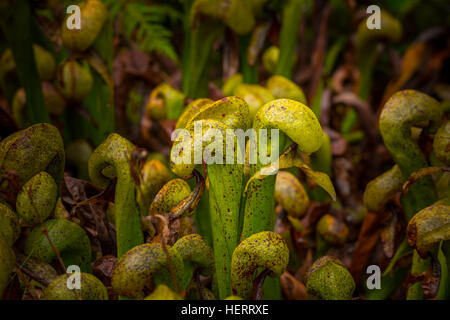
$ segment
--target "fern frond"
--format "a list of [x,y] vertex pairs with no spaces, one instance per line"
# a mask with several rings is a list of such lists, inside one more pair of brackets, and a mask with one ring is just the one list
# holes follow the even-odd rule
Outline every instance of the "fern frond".
[[175,23],[181,20],[181,14],[170,6],[165,5],[151,6],[140,3],[128,3],[124,10],[123,24],[125,36],[130,39],[134,36],[143,51],[149,53],[154,51],[162,54],[177,62],[177,55],[171,42],[172,32],[163,25],[165,21],[169,20],[171,23]]

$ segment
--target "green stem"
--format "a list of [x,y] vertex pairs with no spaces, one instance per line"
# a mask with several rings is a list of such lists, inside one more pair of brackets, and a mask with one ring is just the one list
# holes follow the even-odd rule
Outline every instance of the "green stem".
[[243,228],[241,235],[241,240],[244,240],[253,234],[263,231],[273,231],[274,227],[274,206],[275,202],[274,197],[276,175],[274,175],[262,180],[255,180],[248,186],[246,202],[245,203],[245,210]]
[[391,273],[395,266],[398,261],[402,258],[412,253],[412,249],[408,244],[407,239],[404,239],[398,247],[396,252],[389,263],[388,267],[387,267],[383,273],[383,277],[387,277]]
[[[359,91],[358,95],[363,101],[368,101],[369,95],[371,90],[373,73],[374,71],[377,54],[376,49],[376,44],[374,44],[364,53],[366,53],[359,63],[360,77],[359,87]],[[359,118],[356,110],[352,108],[346,114],[342,121],[341,128],[341,134],[349,134],[354,128]]]
[[[135,198],[136,187],[130,171],[130,161],[131,153],[134,148],[133,144],[126,139],[116,134],[111,134],[92,154],[89,160],[89,174],[92,181],[100,187],[105,188],[110,184],[111,179],[117,178],[115,194],[115,221],[117,237],[117,255],[119,258],[130,249],[144,243],[143,235],[141,229],[141,224],[139,212]],[[112,169],[114,174],[105,171]]]
[[184,14],[183,17],[184,44],[183,42],[181,67],[183,76],[182,81],[182,85],[183,91],[187,96],[188,90],[189,80],[188,76],[190,72],[189,70],[191,66],[190,63],[191,46],[192,39],[191,41],[192,36],[191,27],[191,8],[194,0],[187,0],[182,2]]
[[30,121],[32,124],[46,122],[50,122],[50,118],[47,109],[46,109],[37,68],[36,65],[34,52],[32,47],[33,43],[33,35],[32,22],[33,18],[31,14],[30,5],[28,1],[16,1],[14,6],[11,6],[3,12],[1,12],[2,28],[13,53],[19,79],[25,90],[27,99],[27,107]]
[[[328,134],[324,132],[323,139],[323,143],[319,150],[315,153],[311,155],[311,168],[315,171],[319,171],[324,173],[331,177],[332,173],[332,159],[331,142]],[[311,197],[314,201],[323,202],[330,198],[323,189],[315,187],[317,188],[311,190]]]
[[[430,263],[429,259],[422,259],[416,251],[413,252],[413,257],[411,271],[411,275],[419,275],[430,267]],[[407,300],[424,300],[424,294],[421,281],[417,281],[411,285],[408,289],[407,294]]]
[[85,106],[97,125],[93,125],[92,121],[87,121],[86,124],[89,136],[93,141],[95,145],[99,145],[111,132],[116,132],[115,123],[114,95],[112,81],[112,66],[114,54],[114,43],[113,21],[108,19],[101,30],[93,45],[93,47],[100,57],[97,63],[95,63],[96,59],[89,59],[91,66],[96,72],[92,72],[93,80],[93,87],[89,94],[83,101]]
[[317,86],[317,89],[314,95],[311,108],[315,114],[318,119],[320,120],[321,112],[322,101],[322,97],[325,87],[325,83],[324,79],[320,79]]
[[219,298],[223,299],[227,297],[231,294],[231,282],[230,277],[232,256],[239,240],[238,232],[240,205],[242,191],[243,165],[212,164],[207,166],[210,185],[209,196],[211,222],[214,246],[215,259],[219,293]]
[[223,26],[214,21],[204,20],[199,20],[194,28],[189,31],[187,46],[184,57],[188,61],[183,61],[182,65],[183,69],[182,90],[185,95],[192,98],[197,98],[207,96],[207,82],[205,84],[207,64],[209,60],[212,49],[212,46],[214,42],[223,30]]
[[404,280],[408,273],[409,269],[408,267],[398,267],[391,273],[384,275],[381,279],[381,289],[374,290],[370,290],[366,293],[365,297],[370,300],[385,300],[389,298],[392,294],[401,284]]
[[209,191],[205,190],[196,210],[196,214],[194,216],[194,223],[197,228],[198,233],[201,235],[208,245],[213,246],[213,240],[211,223],[211,219],[209,209],[210,208],[209,203]]
[[359,92],[358,96],[365,101],[368,100],[371,89],[372,84],[372,80],[376,59],[377,58],[376,45],[372,45],[365,53],[364,58],[361,58],[359,65],[360,75]]
[[250,66],[249,64],[247,55],[248,47],[250,43],[251,39],[251,35],[245,35],[240,37],[240,58],[241,70],[243,77],[243,82],[246,83],[250,84],[254,84],[258,83],[258,76],[256,64],[255,66]]
[[437,300],[446,300],[450,298],[450,284],[448,270],[447,259],[444,250],[444,246],[445,240],[440,247],[438,251],[438,257],[437,255],[438,263],[439,263],[441,267],[440,282],[438,291],[436,297]]
[[281,75],[289,79],[292,77],[293,67],[294,64],[295,48],[297,42],[299,25],[302,17],[302,13],[305,0],[289,0],[283,9],[282,18],[282,24],[280,34],[280,51],[276,74]]

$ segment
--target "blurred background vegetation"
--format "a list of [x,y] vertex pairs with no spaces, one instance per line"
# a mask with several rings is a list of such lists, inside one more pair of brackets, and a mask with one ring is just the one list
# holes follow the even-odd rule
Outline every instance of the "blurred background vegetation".
[[[380,51],[374,69],[369,99],[374,110],[383,101],[382,97],[388,83],[401,77],[401,58],[414,43],[426,41],[426,56],[416,63],[423,67],[431,59],[440,66],[409,85],[431,93],[436,82],[445,82],[448,69],[446,49],[448,50],[449,3],[445,0],[351,1],[336,0],[302,1],[281,0],[265,1],[255,16],[255,24],[248,30],[236,32],[241,19],[235,12],[237,19],[222,17],[223,24],[212,14],[192,14],[193,0],[138,1],[126,0],[103,0],[109,12],[107,20],[93,45],[84,52],[73,52],[65,46],[61,38],[61,26],[65,17],[65,8],[80,1],[2,1],[2,31],[0,40],[1,64],[1,98],[2,112],[13,116],[14,96],[23,87],[28,96],[25,121],[12,116],[18,126],[51,120],[63,131],[66,143],[81,137],[96,146],[111,132],[118,131],[135,141],[140,139],[139,130],[148,98],[152,89],[162,82],[166,82],[190,98],[217,95],[225,80],[237,72],[242,72],[247,83],[262,83],[271,73],[263,67],[263,52],[272,45],[280,49],[280,61],[275,72],[293,79],[306,92],[309,105],[316,111],[320,109],[321,94],[339,69],[358,64],[355,42],[358,24],[364,18],[367,5],[376,4],[401,22],[403,32],[399,41],[383,41],[382,37],[377,44],[385,46]],[[66,106],[62,112],[47,112],[40,84],[43,79],[60,92],[62,68],[67,61],[76,61],[92,75],[92,85],[87,95],[77,102],[64,96]],[[39,77],[33,59],[32,45],[38,45],[50,54],[55,66],[47,78]],[[12,131],[12,124],[5,123],[2,135]],[[440,36],[433,35],[437,27],[442,28]],[[221,1],[210,1],[216,5]]]

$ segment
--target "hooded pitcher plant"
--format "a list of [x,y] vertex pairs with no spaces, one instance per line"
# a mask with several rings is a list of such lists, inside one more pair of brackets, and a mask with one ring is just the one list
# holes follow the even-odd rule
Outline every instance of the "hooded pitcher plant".
[[[252,127],[258,132],[266,130],[268,136],[267,145],[259,141],[257,145],[257,164],[251,164],[246,169],[246,173],[249,171],[251,177],[248,181],[245,190],[245,204],[241,240],[245,239],[252,234],[267,230],[274,230],[275,217],[274,212],[274,202],[275,176],[276,170],[294,167],[299,167],[310,179],[323,188],[335,199],[335,192],[329,177],[324,173],[314,171],[302,161],[302,153],[307,154],[317,151],[323,142],[323,133],[319,123],[313,112],[306,106],[296,101],[287,99],[279,99],[268,103],[260,108],[257,113]],[[266,298],[268,293],[273,300],[282,294],[275,288],[279,288],[278,279],[270,279],[266,284]],[[283,150],[283,146],[294,141],[282,155],[278,157],[279,151]],[[278,133],[278,139],[273,139],[267,131]],[[248,152],[252,149],[248,142]],[[250,158],[251,152],[247,153]],[[270,163],[266,165],[262,162]]]
[[34,176],[40,172],[45,171],[53,178],[56,185],[59,185],[63,176],[65,161],[65,155],[63,142],[57,128],[49,124],[37,124],[12,134],[0,142],[0,167],[1,173],[11,170],[15,171],[18,175],[20,187],[22,186]]
[[[198,231],[198,226],[195,224],[191,215],[196,217],[198,212],[198,204],[202,197],[204,190],[204,180],[200,173],[195,170],[194,172],[196,176],[197,185],[192,192],[189,185],[185,180],[179,179],[174,179],[168,182],[160,191],[155,198],[150,207],[149,212],[153,215],[157,214],[160,218],[164,216],[168,224],[165,228],[168,227],[170,231],[167,235],[163,231],[162,240],[171,245],[178,239],[186,235],[192,234],[194,231]],[[144,220],[144,228],[149,229],[149,224],[151,224],[150,229],[154,229],[151,220]],[[209,211],[206,212],[209,216]]]
[[135,247],[124,254],[118,261],[113,271],[111,282],[113,288],[119,295],[131,298],[137,298],[142,297],[142,291],[147,283],[151,280],[155,281],[155,284],[165,284],[175,291],[178,291],[178,287],[182,280],[183,272],[183,261],[182,257],[178,251],[172,247],[159,243],[147,243]]
[[[417,127],[422,128],[427,130],[431,133],[436,132],[440,124],[442,116],[442,109],[437,101],[428,95],[412,90],[405,90],[396,93],[390,98],[384,107],[380,117],[380,130],[385,144],[404,177],[409,177],[415,172],[424,167],[428,167],[428,162],[418,145],[411,136],[411,127]],[[405,210],[409,221],[415,213],[436,201],[436,196],[433,183],[430,177],[424,177],[412,185],[406,197],[407,200]]]
[[450,206],[443,204],[437,203],[418,212],[410,221],[407,228],[407,236],[409,245],[417,250],[418,254],[423,258],[426,258],[429,252],[441,241],[445,241],[450,239]]
[[279,58],[279,55],[280,51],[278,47],[274,46],[271,46],[265,50],[262,55],[262,63],[264,67],[270,74],[274,74],[275,73]]
[[[188,179],[192,177],[195,166],[205,161],[209,182],[209,193],[210,213],[219,295],[221,299],[231,295],[230,278],[230,268],[232,254],[239,241],[238,231],[240,206],[243,182],[243,165],[233,161],[231,164],[225,163],[224,151],[231,147],[230,151],[234,161],[234,155],[241,154],[242,147],[235,143],[234,135],[230,144],[218,140],[208,145],[205,140],[211,141],[210,133],[220,133],[214,138],[227,136],[226,129],[241,129],[245,132],[249,127],[249,109],[247,103],[240,98],[231,96],[194,109],[195,105],[187,109],[180,118],[180,122],[185,123],[183,135],[176,137],[171,154],[172,171],[182,178]],[[196,137],[195,126],[200,126],[202,131]],[[182,160],[187,156],[187,161]]]
[[18,194],[16,202],[16,208],[17,212],[21,218],[21,225],[35,226],[46,220],[52,213],[57,200],[58,191],[58,187],[51,176],[44,171],[31,178],[23,187]]
[[159,243],[145,243],[130,250],[119,259],[112,276],[112,286],[115,291],[121,295],[132,298],[142,297],[142,291],[147,283],[152,280],[156,285],[165,285],[176,292],[180,292],[186,289],[192,276],[193,269],[187,268],[190,272],[185,269],[188,265],[201,269],[201,273],[206,276],[211,276],[214,272],[214,263],[212,250],[198,234],[191,234],[181,238],[172,246]]
[[[440,214],[440,209],[445,209],[445,206],[439,206],[438,202],[433,205],[422,210],[411,219],[408,226],[407,236],[399,246],[389,265],[385,270],[383,276],[382,282],[387,284],[375,295],[368,294],[366,297],[370,299],[385,299],[389,297],[394,289],[403,281],[403,277],[397,276],[391,272],[399,259],[412,250],[408,245],[416,249],[416,242],[419,247],[426,242],[433,245],[440,241],[436,239],[446,240],[446,221],[438,218],[445,216]],[[367,185],[364,194],[364,205],[369,212],[380,214],[387,209],[386,204],[393,199],[396,194],[404,189],[405,179],[398,165],[394,165],[392,168],[374,179]],[[426,252],[418,250],[418,252],[423,259],[427,258],[429,249]],[[419,231],[416,227],[416,220],[420,226]],[[401,270],[396,272],[401,275]]]
[[274,95],[266,88],[260,85],[256,84],[252,84],[244,83],[241,73],[236,73],[227,79],[224,84],[222,90],[225,95],[234,95],[244,99],[247,103],[249,107],[250,118],[252,122],[258,109],[264,104],[275,99]]
[[[267,80],[266,87],[273,95],[277,99],[290,99],[301,103],[307,105],[307,99],[302,89],[294,82],[280,75],[273,75]],[[324,132],[322,145],[317,152],[311,155],[311,165],[314,170],[323,172],[331,176],[331,164],[332,158],[330,140],[326,132]],[[311,195],[313,200],[321,202],[325,201],[327,198],[326,194],[324,190],[315,188],[311,190]],[[319,118],[318,114],[315,115]]]
[[[246,188],[246,194],[245,213],[241,238],[243,240],[252,234],[264,231],[271,231],[274,227],[274,205],[275,171],[270,174],[263,174],[262,170],[269,171],[275,169],[296,166],[300,160],[299,157],[296,162],[292,157],[288,160],[289,156],[281,156],[279,159],[274,157],[277,153],[272,154],[271,141],[269,136],[267,148],[261,149],[262,146],[258,143],[258,163],[254,165],[250,165],[250,174],[252,177],[248,182]],[[261,107],[256,114],[253,126],[257,131],[261,129],[276,129],[280,131],[278,148],[282,149],[286,139],[297,145],[298,150],[306,154],[310,154],[319,150],[323,141],[323,132],[317,119],[312,110],[303,104],[293,100],[285,99],[279,99],[268,103]],[[270,165],[266,167],[259,160],[261,156],[265,157]],[[300,168],[305,168],[303,162]],[[308,167],[310,173],[313,171]],[[331,184],[332,193],[334,189]]]
[[[25,244],[25,254],[29,255],[44,262],[49,263],[59,259],[53,248],[57,248],[64,266],[76,265],[80,267],[81,271],[86,272],[91,272],[91,248],[90,241],[86,233],[80,226],[73,222],[63,219],[51,219],[46,221],[43,225],[34,228],[28,237]],[[48,238],[43,232],[45,229],[48,236]]]
[[[407,240],[409,245],[415,249],[422,259],[430,256],[436,262],[441,265],[446,265],[442,262],[446,260],[447,268],[447,273],[450,268],[450,229],[449,210],[450,201],[448,181],[448,172],[444,172],[436,181],[436,185],[441,191],[438,195],[440,199],[432,205],[419,211],[409,222],[407,229]],[[440,161],[439,165],[449,166],[450,151],[448,147],[450,139],[449,128],[449,122],[447,119],[438,130],[434,137],[433,150],[435,156]],[[442,281],[446,279],[441,275],[440,280],[439,290],[436,297],[439,299],[445,298],[445,286],[448,286],[448,281]],[[435,250],[440,248],[440,252]],[[441,251],[443,255],[439,256]],[[438,245],[442,242],[442,246]]]
[[163,186],[166,183],[170,180],[171,174],[169,170],[160,160],[156,159],[150,159],[145,162],[142,167],[140,171],[140,183],[137,194],[137,201],[139,205],[140,209],[141,215],[148,215],[148,211],[151,203],[158,192]]
[[14,191],[13,199],[4,199],[7,204],[0,204],[0,254],[1,258],[0,277],[0,295],[8,284],[8,278],[15,263],[15,254],[11,247],[20,235],[21,225],[34,226],[43,222],[50,216],[55,205],[58,193],[57,185],[61,182],[64,168],[65,158],[63,142],[58,130],[50,124],[37,124],[17,132],[7,137],[0,142],[0,176],[10,172],[17,174],[19,189],[15,190],[8,179],[2,187]]
[[80,12],[81,16],[80,19],[81,29],[68,29],[66,19],[64,19],[61,30],[62,39],[65,46],[71,50],[76,51],[85,51],[92,45],[102,29],[104,24],[108,17],[108,12],[102,1],[98,0],[87,0],[80,3]]
[[151,93],[148,102],[146,106],[146,114],[152,118],[156,120],[173,119],[178,119],[181,114],[183,110],[185,97],[184,94],[175,89],[166,83],[162,83],[155,88]]
[[259,85],[253,84],[247,84],[243,83],[236,87],[233,94],[244,99],[247,103],[249,107],[250,117],[253,120],[257,111],[260,107],[266,103],[275,99],[271,92],[267,89]]
[[310,299],[331,300],[344,300],[351,299],[355,288],[355,283],[350,273],[342,263],[340,260],[332,256],[323,256],[314,262],[309,271],[307,277],[306,289]]
[[70,274],[64,274],[57,277],[45,288],[42,299],[45,300],[108,300],[108,293],[105,286],[98,278],[91,274],[87,273],[80,273],[80,289],[70,289],[67,284],[69,280]]
[[219,0],[195,0],[193,4],[191,13],[193,16],[198,15],[204,15],[218,19],[231,28],[236,33],[241,35],[250,33],[249,32],[254,28],[256,15],[261,11],[263,6],[267,0],[253,0],[247,1],[233,0],[229,1]]
[[[393,199],[396,194],[401,191],[405,179],[398,165],[394,165],[393,167],[368,183],[363,194],[363,203],[368,212],[377,214],[381,214],[386,210],[386,206],[389,201]],[[403,254],[402,250],[406,250],[408,246],[405,240],[399,246],[388,267],[383,275],[383,280],[390,283],[399,282],[398,284],[404,279],[401,277],[396,277],[389,272],[386,271],[392,269],[396,262]],[[377,290],[377,295],[365,295],[369,299],[385,299],[391,295],[393,288],[397,285],[391,286],[385,285],[387,286],[382,286],[381,290]]]
[[398,165],[394,165],[391,169],[382,174],[368,183],[364,192],[363,201],[366,208],[370,212],[378,213],[383,211],[387,203],[397,192],[401,191],[403,183],[405,182],[403,175]]
[[[66,102],[62,94],[58,92],[54,86],[49,82],[42,82],[42,91],[46,108],[50,115],[56,116],[60,116],[66,107]],[[14,119],[20,128],[26,128],[30,123],[27,111],[26,94],[24,88],[20,88],[15,94],[13,98],[12,105],[12,112]]]
[[[57,187],[60,183],[63,175],[65,160],[64,148],[62,139],[57,128],[49,124],[36,124],[9,136],[0,142],[0,175],[4,175],[8,172],[15,172],[17,175],[20,189],[18,190],[16,202],[9,205],[16,207],[18,211],[18,218],[25,223],[30,222],[33,224],[44,221],[51,213],[56,202],[56,198],[58,193]],[[8,184],[2,187],[13,189]]]
[[277,99],[289,99],[294,100],[306,105],[307,101],[304,93],[302,89],[294,82],[282,76],[278,75],[274,75],[267,80],[266,87],[273,95]]
[[255,277],[255,273],[262,269],[269,270],[271,276],[280,276],[285,270],[288,264],[289,256],[289,251],[286,244],[280,235],[274,232],[265,231],[253,235],[241,242],[234,252],[232,258],[231,281],[233,294],[245,299],[251,299],[253,291],[253,284]]
[[[56,63],[54,58],[52,54],[48,51],[37,44],[33,44],[33,50],[37,69],[40,79],[44,81],[48,81],[52,79],[55,72],[56,67]],[[11,49],[5,50],[0,59],[2,63],[2,70],[0,71],[0,75],[3,77],[8,74],[12,73],[17,68],[14,58],[13,53]]]
[[282,170],[277,173],[275,188],[275,202],[282,207],[286,218],[292,226],[293,230],[289,229],[283,230],[280,234],[288,245],[290,257],[289,262],[290,266],[295,266],[296,269],[300,263],[294,244],[292,240],[294,230],[300,233],[304,233],[304,228],[300,219],[305,215],[310,203],[308,195],[305,189],[297,177],[293,174],[287,171]]
[[[83,229],[76,224],[63,219],[47,220],[54,211],[64,168],[65,156],[62,139],[58,131],[54,126],[47,124],[37,124],[9,136],[0,143],[0,158],[2,171],[13,171],[17,173],[20,186],[17,196],[15,206],[17,214],[2,203],[0,213],[0,248],[2,259],[7,260],[2,262],[2,269],[0,273],[0,291],[3,291],[5,285],[4,276],[15,259],[14,254],[10,247],[17,239],[20,233],[20,226],[34,227],[25,242],[24,251],[27,255],[48,263],[56,260],[55,249],[59,251],[62,268],[72,264],[79,265],[83,271],[91,272],[91,248],[89,238]],[[5,247],[6,242],[9,248]]]
[[249,104],[250,116],[252,122],[256,113],[260,107],[267,103],[276,99],[289,99],[297,101],[306,105],[306,98],[301,88],[296,84],[290,80],[282,76],[276,75],[273,76],[268,79],[265,87],[259,85],[243,83],[241,74],[235,74],[226,81],[222,89],[225,95],[228,91],[229,94],[238,96],[244,99]]
[[131,153],[134,148],[133,143],[115,133],[108,136],[106,140],[94,150],[89,160],[89,175],[94,184],[101,188],[105,188],[110,184],[113,179],[117,179],[115,190],[115,199],[114,212],[117,238],[117,256],[120,257],[126,252],[132,248],[144,243],[139,211],[136,201],[136,186],[130,170],[130,163]]
[[305,214],[310,203],[310,201],[307,193],[303,186],[298,179],[294,175],[287,171],[279,171],[276,178],[275,191],[275,199],[277,203],[281,205],[283,209],[287,212],[289,220],[293,219],[297,219],[301,218]]
[[[377,177],[368,183],[363,194],[363,203],[368,212],[380,215],[387,210],[386,204],[393,199],[396,194],[402,190],[402,186],[406,179],[404,177],[398,165],[394,165],[392,168]],[[395,281],[396,277],[392,277],[390,273],[386,271],[391,269],[402,255],[402,250],[407,250],[407,242],[404,240],[397,250],[384,274],[385,280],[389,282]],[[374,297],[368,296],[369,299],[374,298],[379,299],[386,298],[391,294],[390,290],[390,286],[386,286]],[[404,279],[397,278],[401,281]]]
[[[412,90],[405,90],[396,93],[389,99],[384,107],[380,116],[380,130],[385,144],[404,177],[409,177],[415,172],[423,168],[428,167],[428,161],[418,145],[411,136],[411,127],[418,127],[431,133],[436,132],[440,124],[442,117],[442,109],[437,101],[428,95]],[[434,185],[430,177],[428,176],[417,181],[411,186],[408,192],[402,199],[402,203],[408,220],[410,220],[417,212],[434,203],[437,199]],[[427,261],[421,259],[415,250],[412,267],[412,273],[417,274],[423,271],[427,266]],[[423,298],[423,291],[419,283],[414,283],[408,290],[407,299],[419,299]]]
[[156,288],[151,294],[147,296],[144,300],[183,300],[183,298],[175,292],[165,285],[160,285],[156,287]]
[[43,222],[51,215],[57,199],[58,191],[58,185],[61,181],[65,160],[64,149],[62,139],[58,131],[54,126],[46,124],[38,124],[16,133],[3,140],[1,144],[1,160],[0,171],[6,172],[12,170],[18,174],[19,179],[19,183],[21,187],[17,195],[15,206],[22,225],[35,226]]
[[196,209],[199,201],[203,194],[204,184],[203,180],[200,174],[196,172],[196,177],[201,178],[197,180],[197,187],[192,192],[188,183],[182,179],[173,179],[167,182],[156,195],[150,206],[149,213],[152,215],[159,214],[167,217],[169,221],[169,225],[176,222],[177,226],[168,227],[171,231],[169,236],[163,239],[172,245],[178,238],[193,233],[193,222],[190,216]]
[[[408,244],[415,249],[418,255],[423,259],[430,258],[431,262],[431,271],[433,275],[438,281],[435,285],[436,290],[434,294],[437,300],[445,300],[448,296],[448,288],[449,284],[448,275],[450,259],[450,207],[448,197],[418,212],[410,221],[407,227],[406,234]],[[412,261],[423,261],[416,257],[417,260]],[[446,265],[448,267],[443,269]]]
[[195,269],[199,269],[200,273],[205,276],[214,276],[215,272],[214,255],[213,251],[199,234],[190,234],[181,238],[174,244],[173,248],[177,250],[182,256],[184,264],[184,278],[181,287],[182,291],[186,289],[191,281]]
[[188,198],[191,193],[191,189],[188,183],[181,179],[172,179],[165,184],[159,191],[156,195],[151,204],[149,208],[149,214],[162,214],[168,212],[170,212],[173,207],[179,204],[183,201]]
[[[209,210],[209,194],[207,190],[201,190],[205,194],[200,197],[196,213],[194,216],[195,225],[196,225],[198,233],[202,235],[207,242],[212,246],[212,234],[210,217]],[[189,104],[188,104],[181,116],[178,119],[175,129],[185,128],[188,121],[204,106],[213,102],[213,100],[205,98],[202,98],[194,100]],[[195,178],[202,178],[204,183],[203,176],[198,172]]]

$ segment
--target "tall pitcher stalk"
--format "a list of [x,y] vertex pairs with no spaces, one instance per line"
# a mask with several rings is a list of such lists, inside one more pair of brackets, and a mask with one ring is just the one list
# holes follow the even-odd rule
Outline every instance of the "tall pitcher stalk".
[[[171,162],[174,173],[183,178],[187,179],[191,178],[195,165],[192,160],[201,152],[201,159],[196,159],[205,163],[209,181],[209,195],[210,213],[219,298],[223,299],[231,295],[231,281],[230,276],[232,255],[238,243],[239,237],[238,232],[240,205],[243,181],[243,164],[225,164],[223,151],[227,149],[227,144],[217,136],[226,137],[226,129],[239,129],[246,130],[249,126],[249,111],[247,103],[239,97],[229,97],[199,106],[192,104],[185,111],[178,121],[177,128],[185,128],[184,131],[178,131],[171,154]],[[231,146],[233,155],[238,154],[240,150],[233,137]],[[213,138],[208,134],[214,134],[215,140],[208,145],[205,141],[209,141]],[[200,135],[194,130],[198,125],[201,130]],[[186,155],[190,157],[188,161],[182,161]]]
[[[253,126],[257,131],[261,129],[276,129],[280,130],[278,147],[284,146],[284,139],[289,139],[298,145],[299,149],[303,152],[309,154],[318,150],[323,142],[322,137],[323,133],[319,123],[313,112],[306,106],[296,101],[287,99],[279,99],[268,103],[261,107],[256,114]],[[245,212],[243,228],[241,236],[242,241],[251,235],[263,231],[273,231],[274,225],[274,200],[275,174],[262,180],[256,179],[249,182],[245,207]],[[258,154],[258,163],[250,168],[252,175],[259,171],[262,167]],[[271,162],[278,159],[272,159],[273,155],[268,153],[267,156]],[[268,144],[273,143],[272,139],[269,139]],[[267,147],[266,152],[272,149]],[[262,151],[261,148],[258,153]]]

